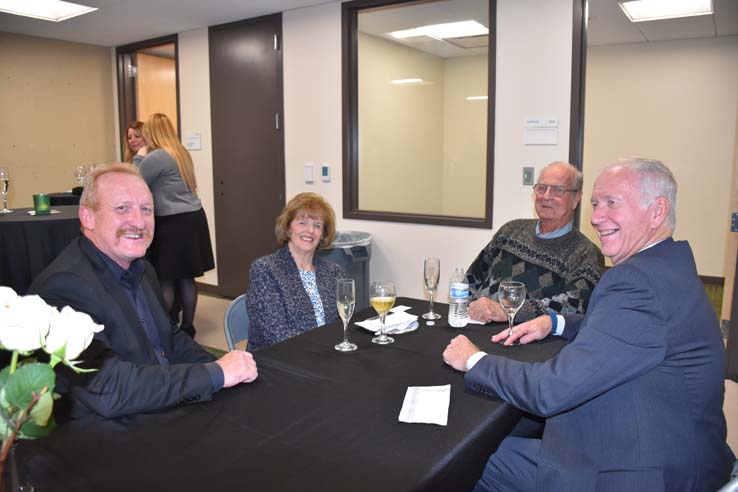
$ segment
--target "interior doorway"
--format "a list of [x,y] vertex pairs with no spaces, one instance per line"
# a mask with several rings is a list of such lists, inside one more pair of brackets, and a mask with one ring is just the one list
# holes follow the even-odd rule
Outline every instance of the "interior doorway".
[[121,157],[125,154],[126,142],[126,128],[132,121],[146,121],[150,115],[157,112],[166,114],[180,133],[179,114],[178,44],[177,35],[173,35],[118,47],[116,51],[121,138]]

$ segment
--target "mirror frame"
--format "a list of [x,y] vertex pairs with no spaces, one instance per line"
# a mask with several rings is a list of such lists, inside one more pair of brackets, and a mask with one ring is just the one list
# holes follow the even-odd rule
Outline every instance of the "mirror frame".
[[[487,138],[486,193],[484,217],[480,218],[364,210],[359,209],[358,153],[358,13],[363,9],[412,3],[419,3],[418,0],[356,0],[342,4],[342,63],[343,143],[343,218],[368,220],[490,229],[492,225],[492,214],[494,167],[495,70],[496,50],[496,42],[489,42],[488,59],[488,85]],[[490,39],[496,39],[496,0],[489,0],[489,17]]]

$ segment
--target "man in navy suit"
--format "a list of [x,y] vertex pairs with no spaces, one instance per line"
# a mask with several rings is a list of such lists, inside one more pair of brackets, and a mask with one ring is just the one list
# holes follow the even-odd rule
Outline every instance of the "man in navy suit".
[[71,243],[50,266],[36,278],[29,290],[59,308],[66,305],[86,313],[104,327],[81,357],[88,367],[98,371],[81,376],[63,373],[56,390],[67,395],[69,417],[100,416],[109,418],[150,411],[185,403],[210,400],[215,391],[243,382],[252,382],[258,375],[255,361],[250,353],[234,350],[217,360],[178,328],[173,327],[165,310],[156,275],[151,265],[142,258],[152,240],[154,228],[153,198],[148,188],[135,167],[127,164],[113,164],[96,168],[87,179],[78,212],[84,235]]
[[[714,491],[728,479],[734,457],[726,442],[726,422],[722,411],[724,387],[725,354],[717,320],[700,281],[689,244],[670,238],[675,227],[676,183],[669,169],[658,161],[635,158],[615,160],[597,177],[592,196],[592,224],[600,239],[604,256],[610,257],[614,265],[602,278],[592,294],[586,315],[543,316],[518,326],[506,344],[519,339],[523,344],[554,333],[570,341],[554,359],[533,365],[483,353],[464,336],[455,337],[443,353],[444,361],[456,369],[464,372],[467,388],[498,397],[523,410],[547,418],[541,440],[508,436],[489,460],[476,491]],[[493,342],[504,340],[504,332],[492,337]]]

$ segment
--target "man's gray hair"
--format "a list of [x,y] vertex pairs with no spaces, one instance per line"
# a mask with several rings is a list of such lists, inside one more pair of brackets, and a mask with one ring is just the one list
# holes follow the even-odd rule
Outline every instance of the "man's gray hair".
[[677,183],[672,173],[666,165],[657,160],[638,157],[626,157],[615,160],[606,167],[604,171],[619,167],[629,169],[637,173],[640,179],[641,206],[648,207],[657,197],[663,197],[669,202],[669,209],[665,224],[672,232],[676,226],[676,203]]
[[569,182],[571,186],[578,191],[583,191],[583,176],[582,172],[573,165],[567,162],[561,161],[554,161],[545,166],[541,171],[541,173],[547,168],[556,165],[560,165],[565,167],[571,172],[574,177],[573,183]]

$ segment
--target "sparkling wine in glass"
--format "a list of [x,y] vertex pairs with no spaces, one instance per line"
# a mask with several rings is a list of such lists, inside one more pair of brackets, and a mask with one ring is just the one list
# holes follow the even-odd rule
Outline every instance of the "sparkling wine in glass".
[[9,189],[10,177],[9,168],[5,167],[0,167],[0,192],[2,196],[3,203],[3,207],[0,211],[0,214],[7,214],[12,212],[12,210],[8,209],[7,202],[7,194]]
[[[512,330],[514,319],[518,311],[522,306],[525,300],[526,294],[525,284],[513,281],[504,281],[499,284],[498,291],[498,301],[508,317],[508,339],[512,334]],[[519,345],[518,340],[512,344]],[[505,343],[504,340],[500,342]]]
[[334,346],[335,350],[343,352],[353,351],[357,349],[357,345],[349,342],[347,331],[349,321],[353,314],[355,306],[355,284],[353,279],[339,278],[337,282],[336,298],[337,308],[340,317],[343,322],[343,342]]
[[89,168],[87,165],[82,164],[75,167],[74,171],[74,175],[78,182],[78,186],[82,187],[84,183],[84,177],[88,174]]
[[422,319],[431,320],[439,319],[440,315],[434,312],[433,303],[434,295],[438,286],[440,270],[440,262],[438,258],[432,257],[424,259],[424,280],[426,288],[429,291],[430,301],[429,311],[422,315]]
[[373,282],[370,289],[370,303],[377,313],[380,319],[381,327],[380,326],[379,336],[372,338],[373,343],[382,345],[389,344],[394,342],[394,338],[390,337],[385,334],[385,321],[387,313],[394,305],[396,297],[396,289],[394,283],[390,282]]

